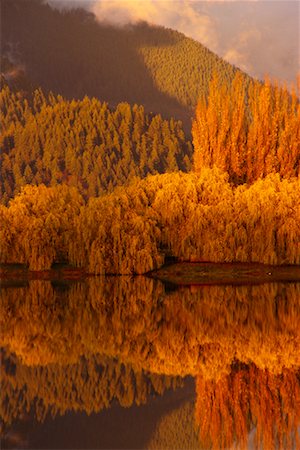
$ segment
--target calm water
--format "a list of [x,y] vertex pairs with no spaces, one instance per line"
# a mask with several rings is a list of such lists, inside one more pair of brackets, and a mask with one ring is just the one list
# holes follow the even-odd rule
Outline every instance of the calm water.
[[70,283],[52,283],[48,281],[32,281],[23,286],[2,288],[0,308],[2,448],[58,448],[229,449],[300,449],[300,285],[279,283],[250,286],[205,286],[168,289],[158,281],[145,278],[110,277]]

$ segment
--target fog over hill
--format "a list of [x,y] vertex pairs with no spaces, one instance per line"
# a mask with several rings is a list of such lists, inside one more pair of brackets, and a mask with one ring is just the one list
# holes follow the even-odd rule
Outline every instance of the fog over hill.
[[169,1],[151,0],[138,1],[134,0],[46,0],[56,7],[71,8],[79,5],[94,13],[100,22],[106,21],[116,25],[122,25],[143,20],[149,23],[164,26],[179,31],[201,43],[232,64],[237,66],[254,77],[263,79],[266,73],[287,83],[294,82],[300,67],[299,37],[300,2],[288,0],[260,0],[250,1],[244,0],[236,1],[224,0],[220,1],[210,0],[173,0]]
[[109,102],[112,107],[122,101],[143,104],[148,112],[160,113],[164,116],[182,120],[190,131],[191,117],[198,98],[207,93],[208,82],[213,71],[217,71],[223,79],[231,81],[237,69],[224,61],[201,44],[176,31],[157,26],[151,26],[144,22],[117,27],[107,23],[99,23],[93,13],[80,9],[55,9],[39,0],[1,0],[2,28],[1,54],[15,64],[20,66],[34,85],[63,95],[68,98],[81,98],[87,94]]

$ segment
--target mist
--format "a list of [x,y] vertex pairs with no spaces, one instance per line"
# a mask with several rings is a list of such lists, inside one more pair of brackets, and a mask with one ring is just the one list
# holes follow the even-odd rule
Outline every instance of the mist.
[[129,23],[135,23],[142,20],[153,24],[160,25],[177,30],[198,41],[225,59],[256,78],[263,79],[266,75],[288,83],[294,82],[299,71],[299,23],[300,5],[297,1],[281,0],[234,1],[226,0],[217,2],[213,1],[196,1],[176,0],[172,1],[148,0],[76,0],[47,0],[51,4],[57,6],[71,8],[75,6],[82,7],[94,13],[99,22],[107,22],[116,26],[122,26]]

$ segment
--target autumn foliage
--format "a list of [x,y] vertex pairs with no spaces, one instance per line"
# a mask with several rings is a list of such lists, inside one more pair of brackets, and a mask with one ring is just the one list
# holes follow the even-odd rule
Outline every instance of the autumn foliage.
[[281,180],[279,175],[271,175],[248,186],[233,187],[228,180],[228,175],[216,169],[204,169],[199,173],[175,173],[149,177],[145,180],[136,181],[126,188],[120,187],[110,194],[84,202],[77,190],[63,185],[49,188],[42,186],[27,186],[7,207],[0,206],[2,247],[1,262],[25,263],[33,270],[49,269],[54,262],[66,261],[95,274],[122,274],[143,273],[162,266],[166,253],[184,260],[226,262],[234,261],[279,264],[300,264],[300,229],[298,225],[300,220],[300,189],[299,178]]
[[[211,81],[208,97],[199,101],[192,130],[194,145],[194,172],[184,174],[191,166],[190,144],[186,141],[180,122],[163,120],[160,115],[145,114],[143,107],[120,103],[113,112],[106,104],[87,97],[80,101],[66,101],[60,96],[46,95],[40,90],[36,90],[30,102],[19,93],[12,93],[7,86],[0,92],[2,132],[1,177],[2,203],[9,206],[0,206],[1,263],[24,263],[32,270],[49,269],[54,262],[68,262],[93,274],[140,274],[161,267],[167,254],[188,261],[239,262],[257,262],[273,264],[300,264],[300,197],[299,172],[300,139],[299,100],[296,93],[270,83],[246,82],[238,72],[230,86],[215,75]],[[169,172],[158,176],[148,176],[159,172]]]
[[[170,255],[181,261],[254,262],[278,265],[300,264],[300,93],[270,82],[256,82],[193,41],[176,32],[141,24],[116,30],[108,26],[98,26],[92,16],[82,11],[58,12],[40,1],[4,0],[4,14],[13,27],[6,26],[6,47],[17,44],[41,87],[28,95],[10,88],[1,75],[0,110],[0,264],[21,263],[32,271],[48,270],[56,263],[66,263],[94,275],[140,275],[161,267]],[[123,406],[145,403],[150,395],[181,385],[180,377],[196,377],[195,421],[200,444],[208,449],[247,448],[249,434],[253,435],[256,448],[287,450],[299,448],[300,406],[300,283],[235,286],[203,286],[167,291],[162,283],[149,277],[117,277],[91,277],[75,282],[26,281],[26,286],[0,289],[1,418],[6,425],[32,411],[38,420],[72,411],[98,412],[117,401]],[[192,126],[194,153],[180,121],[146,112],[144,108],[187,119],[199,97]],[[190,403],[160,426],[184,419],[197,446]],[[53,35],[64,51],[60,54],[48,39],[38,46],[28,34],[28,24],[24,17],[29,19],[35,37]],[[149,447],[154,446],[165,438],[160,428]],[[60,74],[52,60],[64,62]],[[67,28],[78,31],[70,41]],[[113,107],[91,95],[111,100]],[[15,66],[7,60],[7,75]],[[51,93],[52,87],[67,97]],[[40,14],[42,26],[36,22]]]
[[113,109],[109,108],[108,104],[95,98],[68,101],[59,95],[55,96],[51,93],[47,95],[40,89],[36,90],[29,99],[20,93],[13,93],[7,85],[0,91],[0,149],[0,191],[1,203],[7,204],[8,200],[18,194],[25,184],[53,186],[60,184],[76,187],[85,198],[98,196],[111,191],[115,186],[124,184],[136,177],[142,178],[149,174],[153,174],[181,170],[186,171],[191,168],[192,145],[186,138],[180,122],[173,119],[165,120],[158,114],[146,114],[143,106],[120,103]]
[[54,260],[66,260],[68,256],[68,246],[73,237],[76,218],[79,214],[83,201],[81,196],[75,188],[69,188],[64,185],[53,188],[46,188],[43,184],[38,187],[27,185],[22,191],[21,195],[16,197],[8,209],[0,205],[1,226],[0,230],[1,250],[1,258],[6,262],[26,263],[31,270],[41,270],[50,268]]
[[192,129],[194,149],[194,167],[197,172],[204,166],[212,167],[214,165],[228,172],[231,181],[239,184],[245,182],[252,182],[271,173],[277,173],[282,177],[288,178],[299,175],[300,169],[300,102],[295,90],[291,94],[287,89],[271,83],[268,79],[263,83],[253,81],[246,83],[241,74],[237,73],[232,83],[227,83],[215,74],[210,83],[208,98],[202,97],[198,103]]

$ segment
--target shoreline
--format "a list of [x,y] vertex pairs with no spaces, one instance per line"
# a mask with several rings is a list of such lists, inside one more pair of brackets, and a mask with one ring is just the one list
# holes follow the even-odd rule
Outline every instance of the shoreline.
[[150,273],[150,277],[177,285],[192,285],[215,284],[257,284],[271,282],[300,282],[300,265],[270,265],[259,263],[248,263],[232,262],[228,263],[206,262],[180,262],[169,265],[166,265],[159,269]]
[[[160,268],[141,275],[176,285],[227,284],[256,284],[270,282],[300,282],[300,265],[284,265],[278,266],[259,263],[244,263],[234,262],[228,263],[206,262],[175,262],[164,265]],[[0,264],[0,279],[2,286],[7,281],[15,281],[20,283],[32,280],[67,281],[81,281],[89,277],[102,276],[88,273],[84,268],[78,268],[70,266],[66,264],[58,264],[49,270],[39,271],[30,271],[25,265],[17,264]],[[104,276],[139,276],[133,275],[108,274]]]

